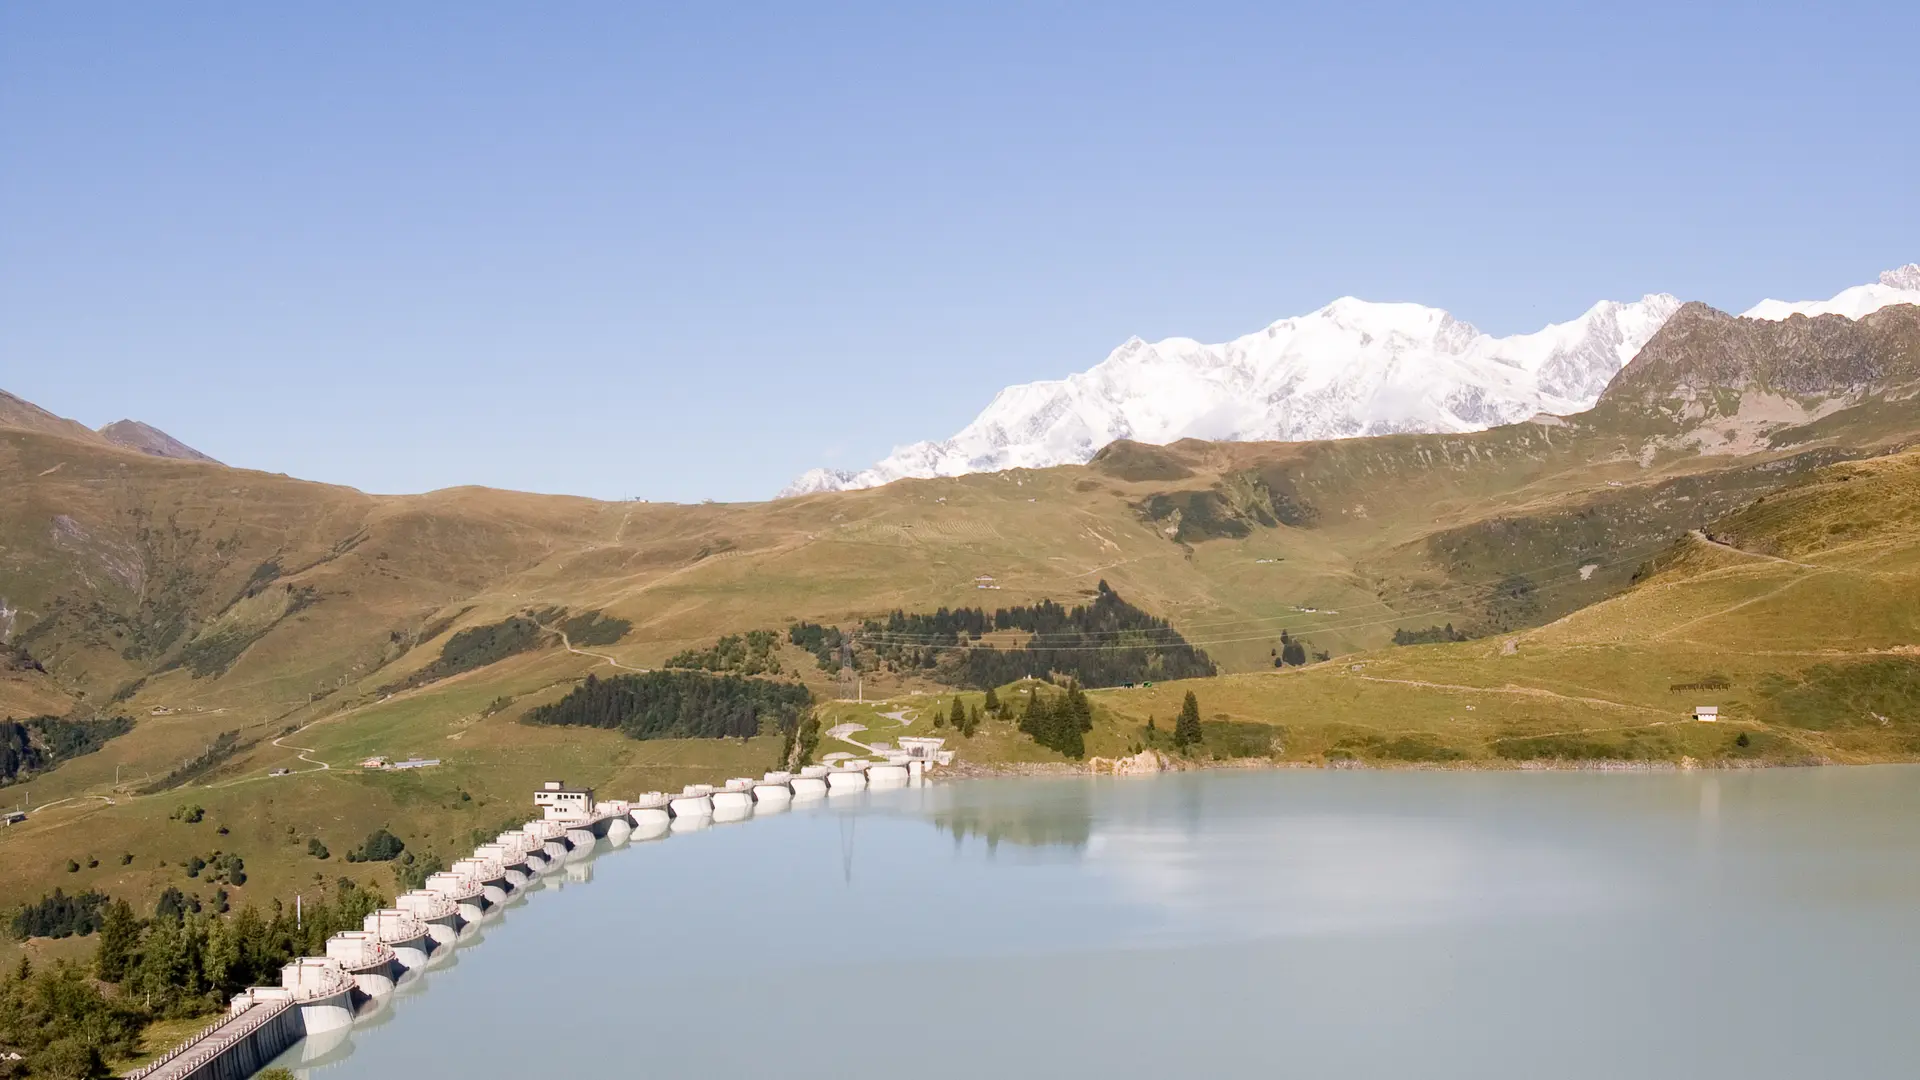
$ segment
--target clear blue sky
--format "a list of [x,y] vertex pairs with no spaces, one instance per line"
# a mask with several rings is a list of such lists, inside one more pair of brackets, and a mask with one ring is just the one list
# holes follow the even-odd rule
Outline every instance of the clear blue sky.
[[642,4],[10,4],[0,8],[0,387],[92,425],[138,417],[232,463],[391,493],[470,483],[607,497],[763,498],[810,465],[868,465],[898,443],[952,434],[1003,385],[1085,369],[1130,334],[1224,339],[1344,295],[1432,303],[1502,334],[1573,316],[1595,300],[1666,291],[1738,310],[1765,296],[1820,298],[1920,255],[1920,122],[1914,86],[1920,3],[1842,5],[1210,5],[687,4],[677,12]]

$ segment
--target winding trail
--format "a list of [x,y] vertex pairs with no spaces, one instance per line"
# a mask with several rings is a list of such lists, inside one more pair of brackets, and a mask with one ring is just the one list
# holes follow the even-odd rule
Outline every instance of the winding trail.
[[1661,710],[1646,706],[1598,698],[1563,694],[1546,689],[1508,684],[1498,687],[1476,686],[1440,683],[1422,680],[1389,678],[1377,676],[1357,675],[1353,676],[1364,681],[1412,686],[1424,688],[1476,693],[1505,694],[1548,698],[1603,707],[1664,714]]
[[[329,763],[307,756],[318,751],[313,748],[304,748],[285,743],[284,739],[288,736],[281,736],[270,741],[271,745],[285,749],[292,749],[296,751],[298,759],[309,764],[316,765],[317,769],[305,771],[328,771],[331,767]],[[305,730],[303,725],[300,730]]]
[[54,807],[73,802],[88,800],[99,800],[110,806],[116,805],[116,800],[107,796],[99,795],[77,795],[52,801],[26,811],[31,815],[36,815]]
[[1815,564],[1801,562],[1763,553],[1746,550],[1713,538],[1700,529],[1690,530],[1689,535],[1697,541],[1734,553],[1756,559],[1774,562],[1806,569],[1825,571],[1834,568]]
[[1823,572],[1823,567],[1812,574],[1795,577],[1776,588],[1727,607],[1701,615],[1670,627],[1652,636],[1654,640],[1666,639],[1679,632],[1750,606],[1770,600]]
[[606,655],[578,648],[573,645],[565,631],[557,627],[542,627],[557,635],[568,653],[595,658],[616,668],[637,673],[644,673],[651,669],[630,666],[620,662]]
[[842,723],[833,727],[824,733],[825,737],[858,747],[871,753],[878,753],[870,745],[855,740],[851,737],[857,733],[867,730],[864,725],[853,723]]

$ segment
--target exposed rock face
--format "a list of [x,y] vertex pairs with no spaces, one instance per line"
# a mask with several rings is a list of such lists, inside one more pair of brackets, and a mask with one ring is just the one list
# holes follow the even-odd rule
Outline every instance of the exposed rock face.
[[1697,400],[1714,393],[1758,390],[1801,399],[1853,399],[1902,391],[1920,384],[1920,306],[1898,305],[1880,309],[1856,321],[1837,315],[1794,315],[1778,321],[1729,316],[1697,302],[1684,305],[1622,371],[1601,397],[1601,406],[1651,405],[1683,398]]
[[1098,774],[1127,775],[1149,775],[1169,771],[1172,767],[1172,761],[1156,750],[1146,749],[1133,756],[1114,759],[1096,757],[1089,760],[1088,771]]
[[219,464],[216,460],[183,443],[164,432],[142,422],[123,419],[101,428],[99,434],[112,443],[157,457],[205,462]]
[[22,647],[4,644],[0,639],[0,673],[9,672],[30,672],[45,673],[45,668]]

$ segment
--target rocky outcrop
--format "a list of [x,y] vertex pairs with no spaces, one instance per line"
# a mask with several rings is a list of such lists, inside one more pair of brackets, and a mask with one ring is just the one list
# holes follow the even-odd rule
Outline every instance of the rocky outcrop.
[[98,435],[117,445],[153,456],[178,460],[196,461],[219,464],[215,459],[179,441],[165,432],[139,421],[123,419],[101,428]]
[[1115,775],[1150,775],[1172,770],[1176,765],[1167,756],[1155,750],[1146,749],[1135,755],[1113,759],[1098,757],[1089,759],[1087,766],[1089,773]]
[[1704,402],[1709,413],[1727,414],[1737,408],[1737,401],[1715,402],[1713,396],[1758,391],[1802,399],[1855,399],[1903,391],[1920,385],[1920,306],[1900,305],[1883,308],[1855,321],[1834,314],[1809,318],[1799,314],[1778,321],[1731,316],[1696,302],[1682,306],[1602,394],[1598,410],[1667,409],[1677,402]]
[[45,667],[21,646],[4,644],[4,639],[0,637],[0,673],[9,672],[26,672],[45,673]]

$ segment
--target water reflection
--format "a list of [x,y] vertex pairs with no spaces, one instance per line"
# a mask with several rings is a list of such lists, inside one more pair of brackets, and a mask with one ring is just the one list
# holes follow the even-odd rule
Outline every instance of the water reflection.
[[931,787],[924,814],[942,831],[951,835],[956,850],[970,839],[983,840],[989,852],[996,851],[1002,842],[1029,848],[1056,848],[1075,853],[1084,852],[1092,838],[1094,823],[1092,789],[1085,784],[1050,785],[1041,798],[1010,800],[997,784]]
[[[961,1077],[1033,1075],[1139,1077],[1288,1070],[1297,1075],[1610,1078],[1906,1075],[1920,1055],[1920,983],[1920,769],[1711,775],[1233,774],[971,783],[858,794],[592,862],[592,889],[555,874],[489,928],[486,950],[459,949],[460,969],[409,984],[347,1039],[313,1041],[280,1063],[348,1078],[539,1072],[611,1076],[780,1071],[791,1075]],[[990,1016],[992,1038],[939,1037],[925,1055],[823,1051],[887,1033],[928,1031],[929,1018],[960,1024]],[[787,981],[742,1024],[741,973],[766,971]],[[491,1037],[512,1030],[553,1033],[552,1038]]]

